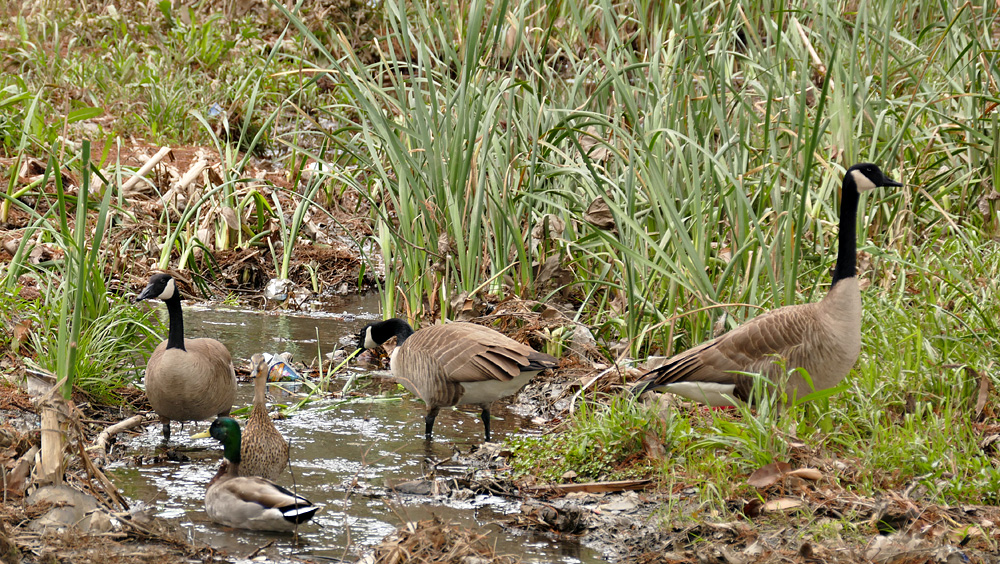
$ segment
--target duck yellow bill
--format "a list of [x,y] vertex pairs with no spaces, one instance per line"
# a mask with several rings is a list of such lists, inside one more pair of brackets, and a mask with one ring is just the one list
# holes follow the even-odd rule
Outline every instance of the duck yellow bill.
[[199,433],[193,435],[192,434],[190,438],[194,439],[209,438],[211,437],[209,430],[206,430]]

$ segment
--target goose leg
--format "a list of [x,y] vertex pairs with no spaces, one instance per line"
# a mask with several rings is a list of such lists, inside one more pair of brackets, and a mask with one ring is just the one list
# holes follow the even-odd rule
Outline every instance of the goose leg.
[[484,426],[485,436],[485,441],[489,443],[491,439],[490,426],[490,406],[487,404],[482,406],[481,418],[483,422]]
[[171,432],[170,429],[170,420],[161,416],[160,420],[162,424],[162,435],[165,443],[169,442]]
[[439,409],[438,407],[433,407],[428,409],[427,415],[425,417],[425,439],[429,442],[432,438],[432,431],[436,416],[438,415]]

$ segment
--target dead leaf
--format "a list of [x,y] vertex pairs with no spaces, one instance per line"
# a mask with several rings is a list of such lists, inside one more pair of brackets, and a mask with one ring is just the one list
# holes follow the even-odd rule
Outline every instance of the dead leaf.
[[763,504],[759,499],[752,499],[745,504],[743,508],[743,513],[749,518],[753,518],[757,517],[761,514],[762,510]]
[[14,325],[13,331],[12,348],[15,353],[17,352],[21,344],[25,343],[30,336],[31,330],[31,320],[21,320]]
[[479,316],[481,307],[478,307],[477,301],[469,297],[466,292],[462,292],[450,299],[450,306],[456,321],[467,321]]
[[239,216],[233,208],[228,206],[223,206],[221,209],[221,215],[226,224],[229,229],[238,230],[241,228],[241,222]]
[[573,273],[569,269],[562,265],[561,258],[557,255],[552,255],[547,258],[543,264],[535,263],[535,283],[538,288],[547,288],[563,287],[573,282]]
[[580,136],[579,141],[584,153],[593,160],[602,161],[606,160],[611,154],[611,150],[607,142],[599,137],[599,132],[596,127],[590,125],[587,129],[585,134]]
[[3,242],[3,248],[6,252],[12,256],[16,253],[21,241],[18,237],[13,239],[8,239]]
[[983,373],[981,373],[966,365],[965,369],[979,379],[978,393],[972,420],[977,421],[980,419],[987,402],[990,388],[990,379]]
[[604,197],[600,196],[591,202],[583,216],[585,221],[600,229],[615,232],[616,226],[611,210]]
[[654,432],[648,429],[643,437],[643,447],[647,457],[653,460],[661,460],[666,458],[666,447],[658,435]]
[[747,481],[749,485],[759,488],[765,488],[779,481],[783,475],[791,470],[791,466],[785,462],[773,462],[758,469],[751,474]]
[[454,244],[451,240],[446,232],[442,232],[438,238],[437,246],[438,254],[443,257],[454,253]]
[[798,468],[787,473],[787,475],[813,481],[817,481],[819,480],[824,476],[820,470],[812,468]]
[[544,310],[540,313],[539,318],[541,320],[553,320],[561,316],[561,312],[557,309],[548,305],[544,305]]
[[998,449],[997,445],[1000,444],[1000,434],[993,434],[987,436],[982,440],[981,440],[979,445],[982,450],[990,452],[995,452],[1000,449]]
[[989,219],[991,214],[991,202],[998,200],[1000,200],[1000,192],[993,190],[988,194],[983,196],[979,199],[978,204],[979,211],[983,215],[984,219]]
[[775,500],[771,500],[765,503],[763,507],[763,512],[773,512],[784,511],[801,507],[805,504],[802,500],[793,498],[780,498]]
[[557,215],[551,214],[545,214],[533,227],[531,233],[532,239],[536,241],[552,241],[562,237],[565,229],[565,221]]
[[18,175],[20,183],[30,183],[42,177],[46,169],[46,164],[45,162],[33,157],[27,157],[23,162]]
[[33,248],[29,254],[29,262],[33,265],[38,265],[44,262],[52,260],[55,258],[55,253],[46,246],[42,245],[38,245]]

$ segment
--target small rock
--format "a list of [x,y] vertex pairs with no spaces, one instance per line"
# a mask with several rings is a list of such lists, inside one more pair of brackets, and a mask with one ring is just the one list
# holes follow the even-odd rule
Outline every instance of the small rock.
[[421,480],[419,479],[402,482],[391,486],[391,489],[400,493],[416,495],[429,495],[436,493],[435,490],[434,483],[429,480]]
[[62,485],[43,487],[31,494],[27,500],[30,505],[46,502],[57,505],[42,516],[29,524],[29,528],[34,531],[41,531],[52,528],[56,529],[75,528],[82,532],[105,532],[111,529],[111,519],[99,509],[95,498],[69,486]]

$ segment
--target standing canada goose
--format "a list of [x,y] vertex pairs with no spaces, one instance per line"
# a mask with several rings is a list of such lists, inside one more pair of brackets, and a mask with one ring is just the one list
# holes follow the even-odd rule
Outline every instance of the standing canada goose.
[[166,304],[169,320],[168,338],[157,346],[148,362],[145,377],[146,392],[152,406],[162,422],[164,441],[170,441],[170,420],[185,421],[204,420],[216,416],[228,415],[234,402],[236,390],[236,376],[230,353],[220,341],[208,338],[185,339],[180,296],[173,278],[166,274],[154,274],[136,300],[159,299]]
[[205,501],[206,513],[214,522],[236,528],[272,531],[289,531],[311,519],[319,508],[307,500],[268,480],[258,477],[240,476],[241,446],[241,434],[238,422],[230,417],[220,417],[212,423],[209,432],[212,437],[223,444],[225,458],[219,470],[207,486]]
[[469,404],[481,405],[486,442],[490,441],[490,406],[493,401],[515,393],[539,372],[558,365],[557,359],[511,339],[492,329],[471,323],[458,322],[428,327],[415,332],[405,320],[394,318],[367,325],[358,335],[358,347],[364,349],[373,348],[396,336],[396,346],[391,353],[390,368],[393,376],[411,392],[423,400],[427,407],[425,430],[426,439],[430,440],[435,419],[441,407]]
[[257,476],[270,480],[276,480],[288,464],[289,456],[289,448],[288,444],[274,425],[268,413],[266,401],[266,392],[269,364],[259,352],[250,359],[255,380],[255,394],[250,414],[246,426],[241,448],[240,476]]
[[875,164],[861,163],[848,168],[843,180],[840,214],[838,253],[830,290],[820,302],[786,306],[758,316],[730,332],[669,358],[663,365],[646,374],[631,390],[636,395],[651,390],[670,392],[712,406],[733,406],[734,400],[749,401],[756,373],[775,383],[785,376],[785,371],[802,368],[808,373],[812,386],[796,371],[791,374],[784,389],[788,399],[803,397],[812,391],[834,387],[846,376],[857,360],[860,350],[861,297],[856,274],[856,220],[860,193],[882,186],[903,186],[888,178]]

